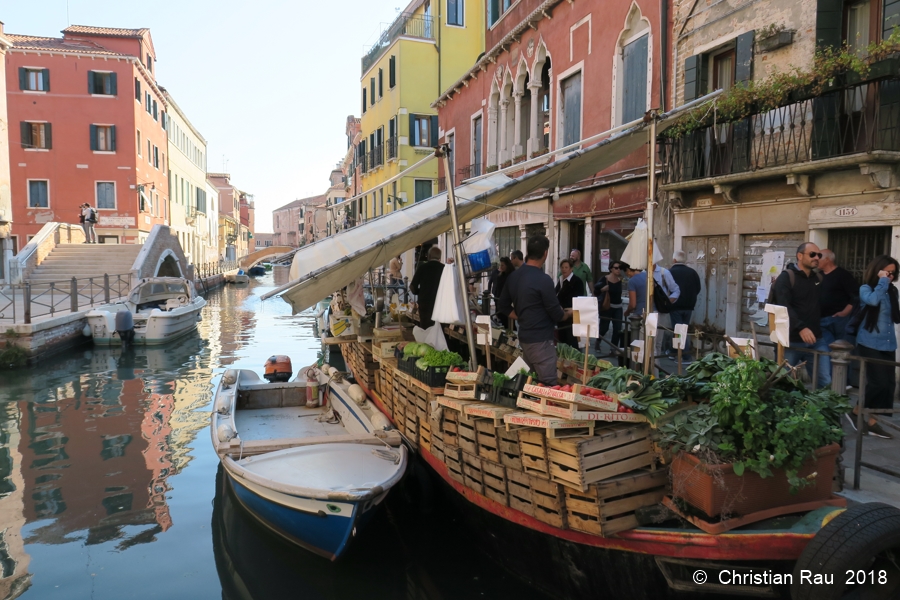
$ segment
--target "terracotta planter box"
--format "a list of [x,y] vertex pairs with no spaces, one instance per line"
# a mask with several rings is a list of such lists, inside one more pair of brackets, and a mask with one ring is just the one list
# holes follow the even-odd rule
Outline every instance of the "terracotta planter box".
[[840,447],[836,443],[816,450],[816,459],[807,461],[798,473],[802,477],[817,473],[813,483],[792,494],[786,477],[782,469],[773,469],[773,476],[764,479],[747,469],[742,476],[736,475],[731,464],[709,465],[692,454],[682,453],[673,459],[671,466],[671,477],[673,488],[673,497],[682,499],[711,518],[717,518],[725,513],[729,516],[742,516],[780,506],[829,499],[832,493],[832,482]]

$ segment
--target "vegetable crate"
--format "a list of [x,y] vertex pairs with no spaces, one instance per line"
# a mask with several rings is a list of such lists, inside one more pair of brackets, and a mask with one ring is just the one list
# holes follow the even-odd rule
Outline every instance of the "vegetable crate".
[[432,446],[432,439],[430,421],[428,420],[418,420],[419,432],[419,446],[430,451]]
[[476,437],[479,456],[488,460],[499,463],[500,459],[497,433],[498,429],[492,420],[478,419],[475,423]]
[[573,420],[544,416],[529,412],[515,412],[504,415],[504,421],[508,430],[516,428],[535,428],[542,429],[545,433],[547,438],[559,438],[581,436],[592,436],[595,426],[595,422],[591,420]]
[[464,480],[463,482],[465,486],[482,495],[484,491],[483,486],[483,481],[481,460],[478,456],[467,451],[463,450],[461,456],[461,460]]
[[459,371],[447,373],[446,380],[455,384],[476,384],[481,383],[484,379],[486,371],[484,367],[479,366],[478,370],[474,372]]
[[549,480],[549,464],[547,458],[547,450],[546,439],[543,431],[528,429],[523,429],[518,431],[518,440],[520,459],[523,471],[527,474],[534,474]]
[[505,468],[520,471],[524,471],[519,444],[519,431],[507,431],[503,428],[496,429],[500,462]]
[[444,446],[450,448],[458,448],[459,413],[443,408],[443,417],[441,425],[441,432]]
[[464,479],[462,462],[461,457],[461,451],[457,448],[452,448],[444,447],[444,462],[447,467],[449,476],[456,481],[464,485]]
[[576,384],[572,386],[571,391],[567,391],[534,385],[526,384],[518,398],[539,398],[546,413],[541,413],[573,419],[578,417],[572,416],[584,407],[588,407],[592,412],[603,411],[615,413],[619,408],[617,395]]
[[559,528],[566,528],[566,520],[565,497],[561,486],[557,483],[532,476],[530,480],[534,505],[534,517],[543,522]]
[[531,483],[531,479],[528,474],[522,471],[511,469],[506,469],[508,503],[509,507],[519,511],[530,516],[534,516],[534,504]]
[[599,428],[593,437],[548,440],[548,456],[550,479],[565,486],[585,492],[589,485],[632,471],[654,465],[654,457],[650,441],[650,428],[646,425],[606,425]]
[[444,390],[444,396],[460,399],[476,399],[478,384],[473,382],[469,383],[454,383],[448,380],[445,385]]
[[408,440],[414,445],[418,445],[419,440],[418,436],[419,432],[418,423],[418,417],[415,410],[411,410],[408,406],[405,415],[405,423],[404,432]]
[[482,463],[483,489],[483,495],[505,506],[509,505],[506,470],[504,466],[483,458]]
[[640,470],[617,476],[600,483],[588,486],[586,490],[582,491],[565,488],[565,503],[568,528],[600,536],[608,536],[640,526],[634,513],[639,509],[660,503],[665,495],[668,481],[668,474],[666,470]]
[[477,456],[478,450],[475,426],[473,421],[466,421],[461,419],[458,423],[458,445],[463,450],[471,453]]

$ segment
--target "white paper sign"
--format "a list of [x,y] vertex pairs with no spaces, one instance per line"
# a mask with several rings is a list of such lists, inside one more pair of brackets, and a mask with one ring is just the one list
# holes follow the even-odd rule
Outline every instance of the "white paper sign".
[[599,336],[599,320],[598,303],[596,298],[591,296],[573,298],[573,335],[577,338],[589,337],[596,338]]
[[604,248],[600,250],[600,257],[601,265],[600,272],[609,272],[610,260],[610,249]]
[[644,340],[636,340],[631,343],[632,362],[643,363],[643,358]]
[[648,314],[645,321],[645,336],[651,336],[656,337],[657,333],[658,321],[659,314],[655,312]]
[[673,345],[673,349],[685,349],[688,332],[688,324],[676,324],[674,328]]
[[[733,337],[732,339],[741,349],[741,355],[744,356],[753,357],[754,355],[755,344],[751,338],[745,338]],[[737,357],[737,352],[729,343],[728,348],[728,355],[732,357]]]
[[520,357],[517,357],[516,359],[505,374],[507,377],[512,378],[516,376],[523,369],[530,372],[530,369],[526,362]]
[[492,340],[491,324],[490,315],[480,315],[476,317],[477,340],[477,344],[480,345],[490,344]]
[[757,288],[757,302],[763,303],[767,301],[770,289],[783,269],[785,256],[784,251],[768,251],[763,254],[763,261],[761,269],[761,278],[760,283]]
[[779,305],[765,304],[765,311],[774,315],[775,319],[775,330],[770,332],[770,338],[772,342],[781,344],[782,346],[789,347],[790,345],[789,335],[790,325],[787,308]]

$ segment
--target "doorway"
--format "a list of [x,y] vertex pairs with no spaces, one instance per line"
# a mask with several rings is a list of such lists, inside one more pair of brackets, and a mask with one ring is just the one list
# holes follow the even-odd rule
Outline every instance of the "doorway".
[[891,243],[891,226],[881,226],[879,227],[864,227],[833,229],[828,231],[828,247],[835,255],[836,264],[848,270],[854,277],[858,284],[862,284],[864,271],[869,262],[877,256],[890,253]]

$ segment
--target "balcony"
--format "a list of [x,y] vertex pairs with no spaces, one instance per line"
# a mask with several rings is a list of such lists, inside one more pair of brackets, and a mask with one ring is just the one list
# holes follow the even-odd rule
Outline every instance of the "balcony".
[[362,73],[365,74],[378,60],[392,43],[398,38],[403,36],[427,39],[434,39],[433,21],[431,17],[415,16],[410,13],[402,13],[381,35],[379,39],[362,59]]
[[387,139],[387,146],[388,160],[394,159],[398,158],[398,136],[394,136]]
[[360,168],[360,172],[364,174],[370,169],[368,169],[369,155],[366,153],[362,153],[360,156],[360,162],[359,164]]
[[460,168],[457,171],[459,176],[457,182],[463,181],[473,177],[479,177],[483,172],[481,163],[474,163]]
[[808,173],[867,163],[896,161],[900,150],[900,79],[891,78],[833,87],[818,96],[806,97],[772,110],[751,115],[734,123],[711,125],[688,133],[679,139],[663,140],[661,149],[665,170],[663,189],[673,191],[721,185],[765,177]]

